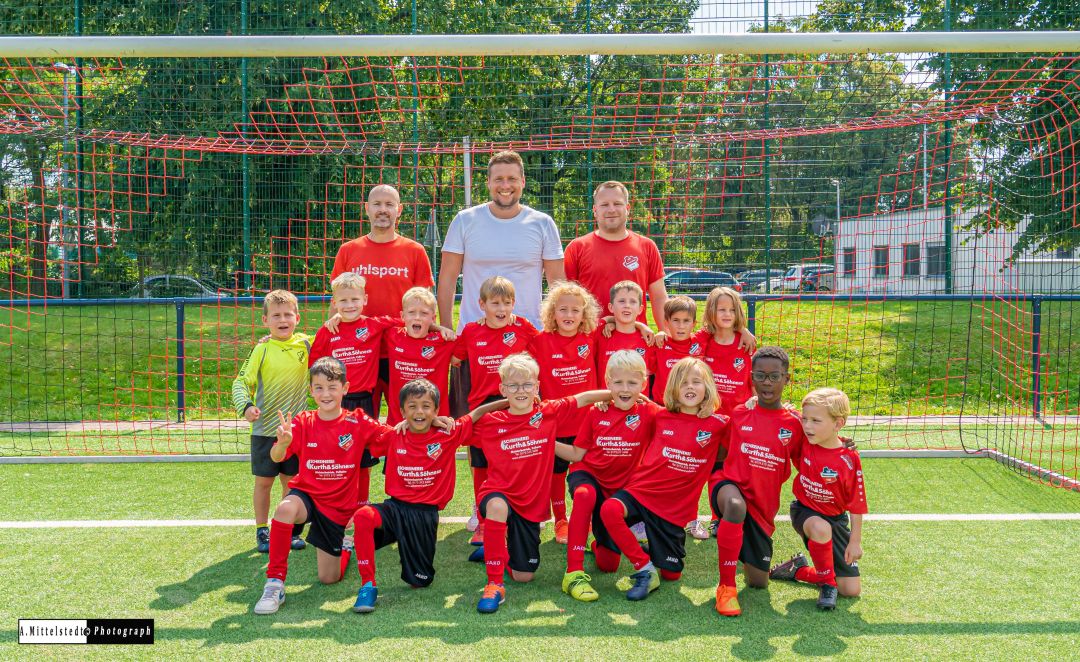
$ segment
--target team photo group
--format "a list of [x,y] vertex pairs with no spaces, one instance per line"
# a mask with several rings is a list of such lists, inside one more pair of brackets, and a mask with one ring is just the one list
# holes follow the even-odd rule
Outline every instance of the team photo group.
[[[460,558],[477,563],[478,612],[494,613],[507,601],[510,582],[531,582],[541,562],[541,529],[553,518],[555,541],[566,547],[561,592],[582,603],[599,600],[585,565],[593,572],[616,573],[625,557],[630,571],[615,584],[629,600],[644,600],[665,582],[678,582],[684,567],[686,537],[716,539],[718,567],[715,608],[721,616],[740,616],[736,572],[741,561],[746,587],[766,588],[770,580],[800,581],[816,588],[819,609],[834,610],[839,597],[859,596],[862,521],[867,505],[859,454],[840,434],[851,411],[848,397],[834,384],[819,384],[794,405],[784,400],[793,365],[785,349],[758,340],[748,329],[745,306],[737,290],[717,286],[703,304],[665,292],[661,254],[653,241],[628,229],[632,195],[620,181],[603,182],[592,195],[595,230],[564,245],[552,217],[521,203],[527,175],[518,153],[494,153],[487,165],[488,202],[458,212],[445,236],[437,285],[424,247],[396,233],[403,207],[396,189],[383,183],[370,189],[365,207],[369,233],[341,244],[330,278],[331,303],[325,317],[308,323],[315,335],[302,334],[298,297],[281,289],[266,294],[262,312],[268,335],[255,345],[232,385],[236,413],[251,423],[251,465],[257,550],[269,554],[266,585],[254,605],[255,614],[275,614],[284,604],[290,551],[314,547],[319,581],[331,584],[360,575],[354,612],[373,612],[377,601],[375,549],[397,543],[402,581],[416,588],[430,587],[436,578],[435,557],[440,512],[455,496],[457,451],[467,453],[472,477],[473,514],[466,526],[473,537]],[[783,487],[793,473],[790,522],[807,550],[774,564],[773,535]],[[382,465],[385,496],[369,493],[371,470]],[[711,509],[711,522],[698,520],[703,493]],[[271,492],[278,482],[284,498],[272,508]],[[458,321],[452,316],[460,282]]]

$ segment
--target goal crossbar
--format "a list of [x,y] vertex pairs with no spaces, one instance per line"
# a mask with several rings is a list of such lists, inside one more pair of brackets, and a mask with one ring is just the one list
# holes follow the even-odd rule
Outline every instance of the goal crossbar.
[[751,33],[712,35],[683,34],[437,35],[267,36],[164,36],[0,37],[0,58],[124,57],[175,58],[231,57],[290,57],[523,56],[738,54],[905,53],[1080,52],[1080,31],[988,32]]

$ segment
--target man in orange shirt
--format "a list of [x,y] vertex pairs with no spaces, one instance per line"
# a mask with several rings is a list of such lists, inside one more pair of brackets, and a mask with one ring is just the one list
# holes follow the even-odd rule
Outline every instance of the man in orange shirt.
[[[397,233],[396,228],[403,209],[398,191],[390,185],[380,184],[371,189],[364,208],[370,225],[368,234],[344,243],[338,250],[329,281],[348,270],[359,274],[366,279],[367,302],[364,307],[364,313],[369,316],[400,316],[402,296],[413,287],[432,288],[434,284],[430,262],[426,251],[420,244]],[[376,389],[375,405],[377,409],[389,377],[388,363],[383,358],[379,363],[379,385]],[[333,316],[336,311],[331,301],[329,316]]]

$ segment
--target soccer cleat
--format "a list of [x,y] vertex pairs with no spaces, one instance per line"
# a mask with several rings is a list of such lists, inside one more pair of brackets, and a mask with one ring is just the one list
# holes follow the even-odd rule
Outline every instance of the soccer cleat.
[[717,536],[719,521],[718,519],[712,519],[708,527],[709,533],[712,538],[716,538]]
[[299,536],[293,536],[291,542],[291,549],[295,551],[296,550],[302,550],[306,548],[306,543],[304,539]]
[[482,546],[484,543],[483,527],[476,529],[471,539],[470,540],[470,544],[477,546]]
[[573,598],[580,601],[587,602],[595,601],[599,598],[599,594],[594,590],[590,583],[591,577],[583,571],[576,571],[565,573],[562,582],[562,591],[568,594]]
[[257,541],[256,550],[260,553],[268,553],[270,545],[269,527],[258,527],[256,533],[256,543]]
[[655,570],[651,570],[643,569],[632,574],[629,578],[633,584],[626,593],[626,599],[633,601],[637,601],[644,600],[652,592],[658,589],[660,585],[659,573]]
[[555,522],[554,531],[554,537],[556,542],[560,544],[568,544],[568,520],[560,520]]
[[716,592],[715,610],[722,616],[733,617],[741,615],[741,610],[737,596],[737,588],[733,586],[722,585],[718,585]]
[[473,510],[473,511],[469,519],[466,524],[466,530],[471,533],[477,531],[480,526],[477,510],[475,504]]
[[787,561],[773,567],[769,574],[770,579],[786,581],[795,581],[798,570],[809,565],[808,559],[801,553],[797,553]]
[[648,540],[644,522],[638,522],[629,528],[634,535],[639,544],[647,544]]
[[838,588],[831,584],[821,584],[819,591],[819,596],[816,605],[819,610],[834,610],[837,604]]
[[359,590],[352,610],[357,613],[369,613],[374,612],[378,594],[377,587],[371,582],[366,582]]
[[284,583],[278,579],[268,579],[264,587],[263,594],[254,607],[254,613],[260,615],[266,615],[276,613],[285,600]]
[[691,537],[697,540],[705,540],[709,538],[709,532],[702,524],[700,520],[696,518],[686,525],[685,530]]
[[495,613],[503,602],[505,602],[506,592],[504,585],[490,582],[485,586],[482,596],[477,604],[477,610],[481,613]]
[[485,561],[484,554],[484,547],[480,546],[473,550],[470,554],[468,558],[469,562],[483,563]]

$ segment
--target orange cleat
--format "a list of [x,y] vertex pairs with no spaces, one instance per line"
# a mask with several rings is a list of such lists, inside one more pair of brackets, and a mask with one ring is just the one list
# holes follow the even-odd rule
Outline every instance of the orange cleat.
[[556,542],[560,544],[567,544],[568,540],[568,520],[560,520],[555,522],[554,531],[554,537]]
[[737,588],[733,586],[718,585],[716,592],[716,600],[715,607],[717,612],[723,616],[733,617],[741,615],[741,609],[737,597]]

